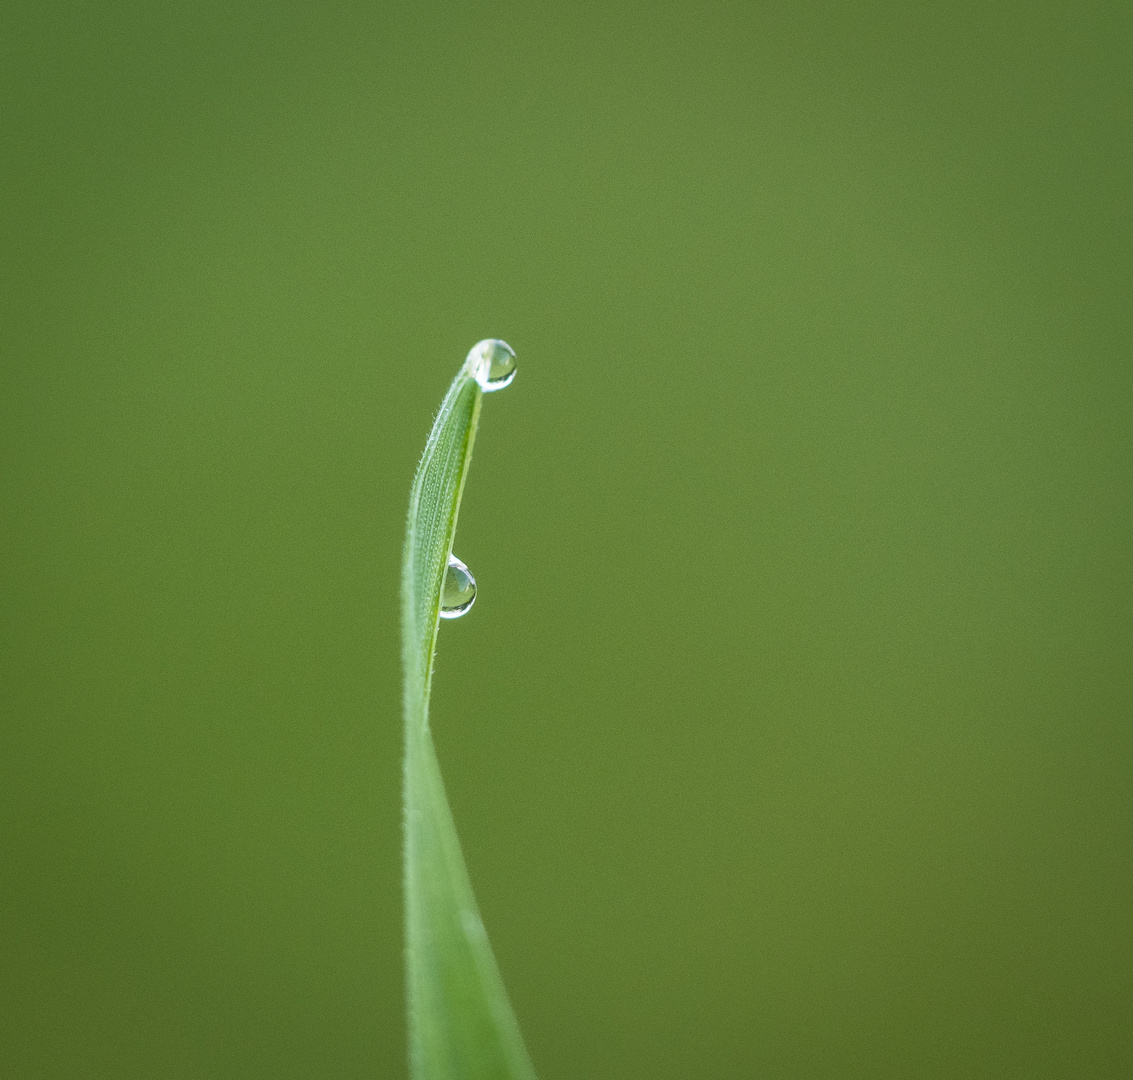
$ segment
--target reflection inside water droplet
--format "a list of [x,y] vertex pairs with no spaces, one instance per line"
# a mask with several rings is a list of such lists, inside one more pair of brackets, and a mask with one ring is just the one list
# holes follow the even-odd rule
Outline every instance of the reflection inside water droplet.
[[453,555],[450,555],[442,586],[440,608],[440,617],[447,619],[457,618],[466,613],[474,603],[476,595],[476,582],[466,565]]
[[478,343],[470,350],[469,359],[477,381],[484,392],[491,392],[504,388],[513,381],[517,368],[516,355],[507,343],[498,339],[487,339]]

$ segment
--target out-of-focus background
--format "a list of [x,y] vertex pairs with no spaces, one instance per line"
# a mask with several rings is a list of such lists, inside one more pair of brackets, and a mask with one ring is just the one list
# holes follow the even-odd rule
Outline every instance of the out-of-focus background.
[[1127,3],[481,5],[129,3],[6,4],[0,50],[0,1074],[13,1080],[405,1077],[400,910],[398,572],[407,490],[436,406],[469,347],[482,336],[507,338],[521,358],[515,386],[487,400],[456,548],[481,585],[475,611],[442,631],[432,716],[456,821],[502,971],[542,1079],[1123,1078],[1133,1055],[1133,14]]

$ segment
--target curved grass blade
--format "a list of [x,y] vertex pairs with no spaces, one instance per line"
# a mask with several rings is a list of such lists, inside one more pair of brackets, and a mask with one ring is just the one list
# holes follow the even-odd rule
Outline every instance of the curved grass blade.
[[478,911],[446,797],[428,724],[428,707],[445,569],[452,549],[460,501],[472,450],[483,394],[476,377],[481,354],[474,348],[450,387],[434,423],[411,492],[402,574],[402,611],[405,741],[404,778],[405,901],[410,1071],[412,1080],[534,1080],[534,1074]]

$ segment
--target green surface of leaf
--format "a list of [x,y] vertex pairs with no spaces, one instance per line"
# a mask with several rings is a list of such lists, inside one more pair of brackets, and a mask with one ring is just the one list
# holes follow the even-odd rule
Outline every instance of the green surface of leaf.
[[412,487],[403,560],[402,605],[405,741],[404,788],[406,952],[410,1071],[413,1080],[534,1080],[534,1074],[482,923],[455,830],[429,728],[428,708],[444,572],[452,549],[460,501],[471,455],[483,393],[476,381],[472,353],[448,390],[433,426]]

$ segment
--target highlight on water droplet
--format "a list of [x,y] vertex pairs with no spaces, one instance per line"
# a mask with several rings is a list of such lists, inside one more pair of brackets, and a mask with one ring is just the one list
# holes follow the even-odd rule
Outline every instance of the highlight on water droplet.
[[491,392],[502,389],[513,381],[517,369],[516,354],[506,342],[498,339],[488,339],[478,342],[470,351],[467,362],[483,392]]
[[476,597],[476,584],[473,576],[464,563],[454,556],[450,554],[443,580],[440,605],[440,617],[447,619],[459,618],[472,607]]

